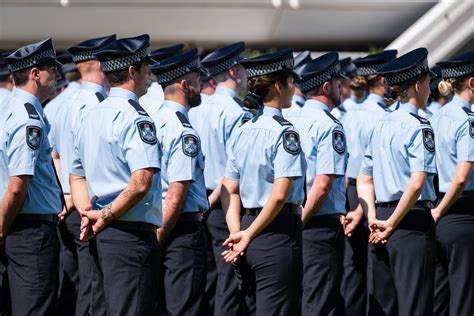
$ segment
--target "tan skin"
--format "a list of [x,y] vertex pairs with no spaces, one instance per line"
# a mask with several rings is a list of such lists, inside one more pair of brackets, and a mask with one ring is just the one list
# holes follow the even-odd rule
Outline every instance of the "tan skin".
[[[240,225],[240,202],[239,181],[235,181],[224,177],[222,185],[221,199],[226,217],[230,234],[223,244],[229,248],[221,254],[226,262],[235,262],[239,257],[243,255],[251,241],[265,228],[274,220],[284,206],[293,182],[293,178],[278,178],[274,180],[271,193],[262,210],[251,225],[246,230],[241,230]],[[264,106],[280,109],[290,107],[295,88],[292,75],[285,84],[278,82],[274,83],[269,92],[262,102]]]
[[[469,177],[474,166],[473,162],[462,161],[457,164],[453,179],[446,193],[436,208],[432,209],[432,215],[436,223],[456,201],[460,196],[469,180]],[[473,76],[466,79],[463,89],[460,91],[455,91],[455,95],[471,104],[474,104],[474,76]]]
[[[400,200],[391,216],[386,220],[380,220],[376,219],[375,195],[373,177],[360,173],[357,179],[357,189],[361,205],[367,215],[370,231],[369,242],[374,244],[379,243],[386,243],[388,239],[398,225],[404,217],[414,205],[422,191],[427,176],[426,172],[412,172],[409,182]],[[420,108],[426,104],[430,91],[429,86],[430,78],[426,75],[409,88],[406,92],[406,96],[403,102],[408,102]]]
[[[19,214],[27,196],[29,182],[32,177],[28,175],[10,176],[3,198],[0,200],[0,248],[3,248],[5,237],[8,233],[15,218]],[[29,72],[28,76],[28,80],[26,84],[22,86],[17,86],[17,89],[23,90],[36,96],[41,103],[54,95],[56,83],[59,79],[59,75],[55,66],[49,65],[40,68],[36,67],[32,67]]]
[[[163,205],[163,225],[157,231],[157,238],[161,246],[165,245],[166,240],[173,230],[176,225],[183,210],[184,205],[188,195],[188,192],[191,181],[177,181],[169,184],[167,193]],[[167,87],[164,92],[165,100],[173,101],[182,105],[189,110],[190,106],[187,101],[188,89],[198,92],[201,90],[200,73],[190,73],[181,78],[180,80],[172,85]]]
[[[71,194],[74,205],[81,215],[81,227],[80,240],[87,240],[94,237],[110,223],[114,219],[119,217],[142,200],[146,195],[152,186],[154,170],[151,168],[144,168],[132,172],[130,180],[126,188],[118,195],[116,199],[99,211],[93,211],[90,202],[90,197],[87,190],[86,177],[78,176],[71,174],[69,178],[71,189]],[[126,83],[116,86],[133,92],[139,97],[146,93],[149,73],[149,69],[148,64],[144,63],[139,70],[132,66],[128,68],[129,79]]]

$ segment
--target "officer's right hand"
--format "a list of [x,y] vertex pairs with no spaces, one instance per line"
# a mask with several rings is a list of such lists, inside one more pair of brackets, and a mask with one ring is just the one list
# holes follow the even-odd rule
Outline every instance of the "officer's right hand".
[[102,211],[93,211],[89,205],[86,209],[78,209],[81,216],[87,218],[88,224],[83,227],[81,226],[81,231],[80,240],[88,240],[96,236],[99,232],[105,228],[112,218],[110,217],[104,218]]
[[245,251],[250,242],[250,237],[246,231],[238,231],[240,232],[230,234],[230,236],[224,241],[223,246],[229,247],[229,249],[225,251],[221,254],[223,257],[225,262],[231,263],[235,263],[239,257],[244,255],[244,251]]

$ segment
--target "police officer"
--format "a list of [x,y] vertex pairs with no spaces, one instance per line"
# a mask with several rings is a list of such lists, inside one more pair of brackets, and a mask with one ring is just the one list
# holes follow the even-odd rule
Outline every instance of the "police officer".
[[331,110],[331,114],[339,120],[341,120],[346,114],[350,110],[359,108],[360,103],[357,99],[353,94],[353,90],[349,87],[352,79],[356,74],[356,68],[352,61],[351,56],[340,60],[340,65],[341,69],[340,72],[347,78],[340,79],[341,87],[341,101],[340,105]]
[[[151,82],[149,86],[146,94],[141,97],[139,101],[141,106],[148,111],[154,111],[157,106],[160,107],[164,100],[164,95],[162,87],[157,83],[154,75],[150,72],[150,80]],[[184,44],[178,44],[166,47],[165,47],[152,51],[150,55],[154,61],[159,62],[165,59],[173,56],[182,52]]]
[[206,103],[210,97],[214,94],[217,86],[217,84],[215,80],[208,72],[208,71],[201,67],[201,104]]
[[431,91],[428,103],[425,109],[420,109],[418,115],[423,117],[429,119],[449,101],[452,97],[452,92],[449,92],[446,96],[441,94],[438,89],[438,86],[442,79],[441,67],[436,65],[430,69],[437,75],[431,78],[430,85],[430,91]]
[[1,53],[0,54],[0,104],[2,104],[10,94],[14,86],[13,77]]
[[241,126],[253,116],[244,109],[242,103],[237,96],[247,88],[247,74],[241,62],[245,57],[245,44],[241,41],[213,51],[203,59],[202,65],[217,84],[216,90],[213,96],[199,106],[190,111],[190,121],[200,137],[203,153],[206,158],[206,166],[204,173],[206,188],[209,201],[210,209],[206,222],[207,227],[212,237],[212,242],[218,276],[217,279],[214,314],[219,315],[239,315],[241,306],[240,296],[238,288],[238,283],[232,266],[224,263],[221,257],[223,243],[229,234],[224,213],[221,206],[220,199],[221,183],[224,175],[227,158],[226,152],[231,135]]
[[[247,283],[244,288],[255,291],[256,315],[298,315],[300,307],[302,267],[301,256],[301,204],[304,198],[303,181],[305,170],[305,160],[301,152],[300,137],[293,125],[282,117],[281,109],[290,107],[294,89],[294,61],[291,48],[246,60],[242,63],[247,70],[249,94],[244,102],[249,109],[260,106],[259,115],[239,128],[232,137],[228,150],[228,159],[221,193],[230,234],[224,245],[230,248],[222,253],[227,262],[240,261],[239,265],[245,267],[242,271],[242,280]],[[245,211],[242,221],[240,214],[240,197]]]
[[297,81],[301,90],[305,95],[306,101],[298,116],[293,118],[292,122],[299,127],[302,137],[302,150],[308,164],[306,175],[306,188],[307,196],[302,215],[303,228],[303,282],[302,315],[312,315],[341,314],[343,307],[339,291],[342,269],[342,264],[344,245],[344,236],[339,216],[345,214],[345,181],[344,177],[347,160],[347,153],[344,129],[338,120],[331,115],[330,111],[340,103],[340,66],[337,52],[329,52],[307,63],[301,73],[301,79]]
[[57,67],[62,66],[55,59],[56,55],[51,38],[43,41],[22,47],[11,54],[5,60],[12,72],[16,88],[3,108],[1,120],[3,128],[0,135],[0,140],[3,144],[1,160],[3,164],[1,171],[1,221],[0,239],[8,261],[7,270],[11,293],[12,315],[53,315],[57,297],[59,244],[56,232],[57,215],[62,209],[59,186],[56,180],[47,135],[49,131],[49,125],[45,119],[40,103],[55,93],[55,87],[58,76]]
[[157,228],[161,223],[160,150],[153,121],[148,114],[138,103],[139,96],[144,95],[147,89],[149,69],[149,35],[144,35],[114,41],[93,55],[101,62],[104,73],[112,87],[108,98],[99,104],[91,107],[83,113],[81,122],[74,136],[74,152],[70,177],[71,193],[75,207],[82,214],[81,239],[86,240],[95,237],[100,270],[102,271],[106,310],[107,315],[152,315],[157,297],[157,285],[159,276],[160,250],[156,235]]
[[165,100],[161,107],[150,114],[156,123],[158,139],[163,155],[161,164],[163,211],[163,226],[156,232],[160,242],[163,246],[162,266],[165,300],[165,307],[168,315],[197,315],[201,304],[206,283],[207,241],[203,222],[203,214],[208,208],[203,172],[204,164],[200,138],[189,122],[188,115],[189,108],[200,105],[200,60],[196,49],[192,49],[181,54],[162,60],[159,64],[151,66],[151,70],[156,77],[158,82],[164,89]]
[[351,87],[354,89],[359,89],[363,88],[368,90],[368,94],[363,104],[364,107],[379,118],[383,117],[385,115],[390,111],[384,101],[384,96],[387,91],[386,83],[383,78],[377,75],[376,71],[385,64],[397,57],[397,50],[387,50],[379,53],[372,54],[365,57],[354,60],[354,63],[357,68],[357,76],[355,76],[351,82]]
[[92,311],[96,315],[105,314],[105,306],[103,298],[103,291],[100,282],[92,281],[95,279],[100,280],[100,275],[98,267],[92,259],[88,245],[96,241],[81,241],[79,237],[80,233],[80,215],[73,207],[70,192],[69,179],[71,158],[74,150],[73,145],[74,141],[72,131],[77,130],[78,121],[83,113],[105,99],[105,76],[102,70],[101,64],[94,55],[116,39],[114,35],[86,40],[67,49],[81,77],[81,85],[74,96],[65,101],[59,110],[56,120],[52,124],[51,134],[55,141],[53,152],[54,157],[60,161],[60,179],[66,203],[66,208],[60,215],[61,221],[59,226],[62,244],[61,276],[63,280],[61,287],[59,307],[68,309],[72,305],[67,301],[68,289],[68,281],[74,284],[75,296],[77,296],[76,309],[76,315],[85,315]]
[[[62,63],[61,71],[68,86],[48,102],[46,104],[44,108],[44,112],[50,124],[53,126],[55,121],[56,117],[60,111],[62,106],[66,103],[74,96],[75,92],[79,89],[81,80],[81,76],[75,65],[72,60],[72,58],[69,53],[65,53],[58,56],[58,61]],[[54,139],[50,139],[50,141],[53,141],[52,145],[54,149]]]
[[[297,83],[295,83],[295,92],[292,99],[292,103],[290,108],[283,108],[282,111],[283,116],[287,119],[293,116],[297,116],[299,112],[303,106],[305,101],[304,95],[301,91]],[[306,64],[307,62],[312,60],[310,51],[303,51],[294,58],[294,68],[295,72],[299,74]]]
[[454,92],[454,98],[436,113],[431,120],[435,134],[435,138],[437,146],[436,157],[438,165],[440,199],[437,207],[431,210],[436,223],[436,233],[438,244],[438,264],[436,272],[435,315],[472,315],[474,311],[474,178],[472,170],[474,162],[474,113],[469,110],[470,104],[474,103],[474,50],[445,61],[437,63],[441,68],[443,80],[439,85],[440,91],[444,96]]
[[427,57],[428,51],[424,48],[419,48],[399,57],[378,70],[377,74],[384,77],[390,88],[391,94],[398,97],[399,109],[391,113],[378,121],[371,135],[357,181],[357,189],[362,206],[367,214],[371,233],[369,241],[375,244],[375,249],[370,254],[371,265],[368,273],[370,290],[368,315],[431,315],[433,312],[435,257],[434,222],[430,212],[430,204],[436,198],[432,178],[436,172],[434,135],[429,121],[418,116],[416,111],[425,104],[429,95],[430,70],[427,65]]

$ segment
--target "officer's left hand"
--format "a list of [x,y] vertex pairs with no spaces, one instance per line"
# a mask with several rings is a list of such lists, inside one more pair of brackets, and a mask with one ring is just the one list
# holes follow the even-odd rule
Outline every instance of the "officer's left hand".
[[88,227],[84,227],[84,230],[81,229],[81,240],[88,240],[96,236],[98,232],[105,228],[110,221],[110,220],[103,218],[101,211],[93,211],[89,208],[84,210],[78,209],[81,216],[85,217],[89,220]]
[[388,239],[393,232],[394,228],[391,223],[387,221],[377,220],[373,224],[375,229],[374,230],[371,234],[369,238],[369,242],[374,243],[386,243]]
[[431,213],[435,223],[437,223],[439,220],[441,216],[440,213],[437,208],[433,209],[432,208]]
[[231,263],[235,263],[239,257],[244,255],[244,251],[245,251],[250,242],[250,237],[245,230],[235,233],[233,233],[225,240],[223,245],[229,247],[229,249],[223,252],[222,255],[224,258],[225,262]]

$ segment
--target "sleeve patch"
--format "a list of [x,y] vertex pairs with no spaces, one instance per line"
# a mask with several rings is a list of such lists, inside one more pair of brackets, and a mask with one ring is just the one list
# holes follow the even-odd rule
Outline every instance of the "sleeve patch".
[[137,126],[139,133],[140,137],[144,143],[148,144],[153,145],[157,143],[156,130],[154,123],[147,121],[139,121],[141,122],[137,122]]
[[423,134],[423,143],[425,148],[430,152],[434,152],[435,150],[435,145],[434,134],[432,130],[428,128],[426,128],[422,130]]
[[41,142],[42,133],[42,129],[40,127],[34,126],[27,126],[26,129],[27,129],[26,134],[26,140],[27,144],[31,149],[35,150],[39,149]]
[[471,138],[474,138],[474,120],[469,120],[469,131]]
[[300,142],[300,138],[298,133],[294,131],[288,131],[283,134],[283,146],[285,150],[289,153],[293,155],[296,155],[300,153],[301,149]]
[[199,143],[197,137],[193,135],[189,134],[182,136],[182,148],[183,152],[186,156],[193,157],[193,158],[197,156],[199,151]]
[[336,152],[340,154],[343,154],[346,150],[345,140],[345,136],[343,132],[337,130],[332,132],[333,140],[332,138],[333,147]]

